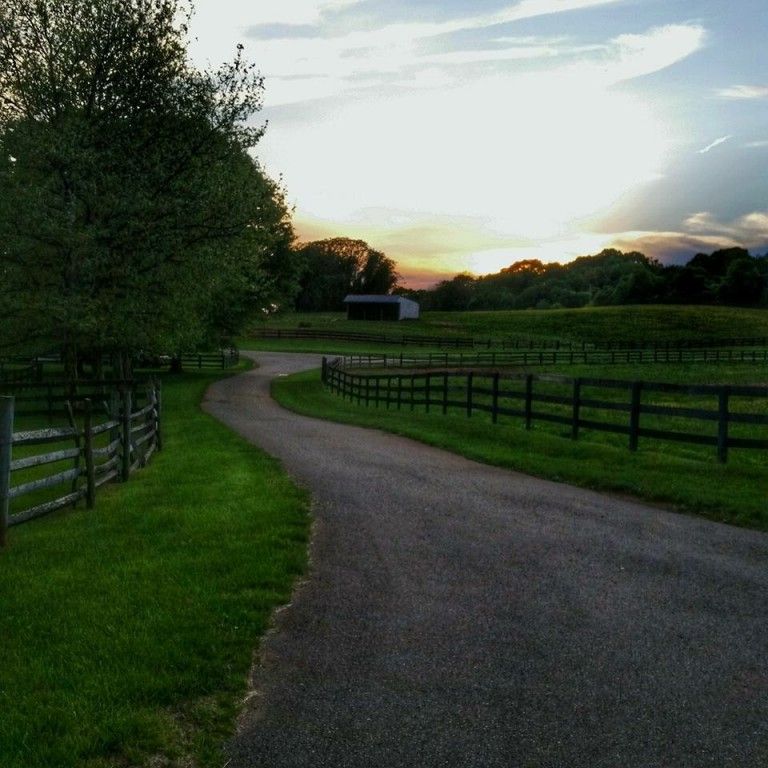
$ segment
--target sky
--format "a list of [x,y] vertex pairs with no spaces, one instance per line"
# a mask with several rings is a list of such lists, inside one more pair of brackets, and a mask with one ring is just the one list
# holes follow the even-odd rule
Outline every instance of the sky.
[[270,176],[282,178],[293,206],[295,231],[302,241],[340,236],[360,238],[397,261],[404,285],[421,288],[463,271],[486,275],[521,259],[564,262],[611,247],[642,252],[668,263],[683,263],[696,253],[739,244],[757,254],[768,252],[768,70],[765,57],[768,3],[761,0],[296,0],[197,0],[191,52],[196,65],[211,66],[232,58],[238,42],[265,77],[264,107],[255,120],[269,125],[254,153]]

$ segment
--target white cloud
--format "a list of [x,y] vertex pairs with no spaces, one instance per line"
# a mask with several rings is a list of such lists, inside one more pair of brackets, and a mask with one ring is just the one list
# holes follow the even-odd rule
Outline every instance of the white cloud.
[[683,225],[687,231],[700,234],[730,238],[734,241],[747,245],[761,245],[768,241],[768,211],[754,211],[739,217],[729,222],[719,221],[711,212],[699,212],[690,216],[684,221]]
[[749,142],[745,144],[745,148],[764,148],[768,147],[768,140],[759,140],[757,141]]
[[717,90],[717,95],[725,99],[744,100],[768,98],[768,86],[746,85],[735,85]]
[[[355,93],[372,76],[380,76],[384,82],[407,82],[425,68],[432,70],[429,77],[440,88],[445,82],[445,78],[436,77],[436,68],[443,67],[450,81],[460,78],[467,81],[474,75],[466,70],[459,71],[460,66],[474,63],[545,59],[550,61],[558,57],[576,58],[575,62],[562,66],[555,76],[568,79],[572,86],[606,88],[616,83],[650,74],[672,66],[701,48],[707,34],[699,25],[669,25],[650,29],[642,34],[622,35],[601,45],[574,47],[562,39],[507,38],[508,46],[481,50],[449,50],[424,53],[421,43],[448,28],[455,30],[488,23],[496,15],[479,17],[441,24],[400,24],[369,31],[349,33],[343,37],[327,38],[264,40],[258,44],[263,71],[267,76],[266,106],[277,106],[325,96]],[[536,2],[527,11],[552,7],[552,3]],[[327,77],[331,80],[320,84],[317,77]],[[282,78],[291,80],[289,87]],[[544,79],[552,74],[542,73]]]
[[690,56],[703,47],[706,37],[706,30],[699,25],[691,24],[658,26],[642,34],[624,34],[614,39],[608,49],[607,58],[614,61],[609,67],[609,76],[619,80],[628,80],[663,70]]
[[706,146],[698,151],[699,154],[705,154],[709,152],[713,149],[730,140],[733,136],[727,135],[716,139]]

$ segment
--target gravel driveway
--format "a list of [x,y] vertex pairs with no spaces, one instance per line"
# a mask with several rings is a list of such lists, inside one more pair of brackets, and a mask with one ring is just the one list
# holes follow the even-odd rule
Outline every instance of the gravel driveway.
[[254,666],[251,698],[230,746],[230,768],[347,768],[466,768],[697,768],[701,766],[760,768],[768,767],[768,536],[668,512],[477,463],[389,434],[301,417],[281,409],[269,397],[269,380],[278,375],[320,365],[318,356],[258,353],[259,369],[215,384],[208,393],[205,409],[281,461],[292,476],[312,492],[315,516],[311,571],[289,607],[280,612]]

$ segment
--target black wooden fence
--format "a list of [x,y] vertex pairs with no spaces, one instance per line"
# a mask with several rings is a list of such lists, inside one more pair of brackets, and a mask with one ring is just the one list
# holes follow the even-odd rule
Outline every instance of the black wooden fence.
[[420,354],[374,354],[348,355],[343,358],[346,367],[363,365],[367,367],[428,368],[442,367],[525,366],[596,364],[691,363],[739,363],[762,364],[768,363],[768,349],[755,349],[666,348],[660,347],[649,349],[573,349],[529,350],[498,352],[435,352]]
[[719,462],[727,462],[729,448],[768,449],[768,387],[749,386],[692,385],[590,378],[574,378],[557,375],[466,371],[425,371],[411,373],[381,374],[348,369],[348,358],[331,360],[323,359],[322,380],[330,390],[360,405],[449,413],[461,412],[470,417],[477,413],[489,413],[494,424],[502,417],[519,418],[529,430],[537,420],[566,426],[575,441],[584,429],[626,435],[629,449],[635,451],[641,438],[673,441],[715,447]]
[[182,364],[182,367],[186,369],[191,368],[204,369],[208,368],[217,369],[225,369],[236,366],[239,362],[240,358],[239,349],[232,347],[228,349],[223,349],[217,352],[207,352],[184,353],[179,356]]
[[452,349],[484,349],[545,351],[551,350],[581,352],[594,350],[615,351],[629,350],[668,351],[700,349],[704,350],[754,348],[762,352],[768,349],[768,337],[702,337],[672,340],[638,339],[634,340],[608,339],[581,341],[550,339],[497,339],[460,336],[445,336],[347,331],[297,328],[293,329],[279,329],[263,328],[253,332],[253,337],[267,339],[308,340],[325,340],[443,348]]
[[[71,392],[53,390],[50,384],[36,389],[30,384],[16,396],[0,396],[0,546],[4,545],[8,528],[84,500],[88,509],[94,507],[97,489],[113,480],[127,481],[133,472],[146,465],[153,453],[162,447],[161,419],[162,401],[159,384],[151,382],[143,387],[122,384],[109,390],[90,392],[91,397],[83,397],[81,392],[74,400]],[[14,431],[16,420],[62,422],[62,413],[66,425]]]
[[[55,350],[44,354],[32,357],[19,356],[0,358],[0,386],[11,384],[19,384],[44,381],[46,368],[60,368],[62,363],[60,351]],[[190,352],[180,353],[175,356],[183,369],[227,369],[236,366],[240,360],[240,352],[235,346],[211,352]],[[166,355],[142,354],[134,357],[134,367],[139,368],[163,368],[172,364],[174,356]],[[110,355],[104,354],[102,364],[107,367],[110,363]]]

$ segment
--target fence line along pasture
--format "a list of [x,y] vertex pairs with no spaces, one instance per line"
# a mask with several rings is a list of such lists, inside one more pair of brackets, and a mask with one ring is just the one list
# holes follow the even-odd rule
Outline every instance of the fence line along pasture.
[[206,353],[184,353],[179,356],[182,364],[182,368],[194,368],[201,369],[208,368],[225,369],[236,366],[239,362],[240,358],[239,350],[234,347],[227,349],[223,349],[218,352]]
[[434,352],[422,354],[373,354],[347,355],[342,358],[345,367],[424,368],[445,367],[531,365],[595,364],[684,363],[768,363],[768,348],[763,349],[662,348],[649,349],[568,349],[475,352]]
[[[44,380],[44,369],[46,365],[61,366],[62,362],[60,351],[53,351],[32,357],[19,356],[0,358],[0,386],[40,382]],[[239,350],[235,346],[213,352],[187,352],[176,355],[176,359],[180,362],[182,368],[193,369],[226,369],[237,366],[240,360]],[[133,361],[137,367],[145,367],[162,368],[171,365],[174,357],[170,355],[140,355]],[[110,365],[110,355],[104,354],[102,361],[103,365]]]
[[440,348],[469,349],[481,348],[507,350],[526,350],[536,351],[557,350],[579,352],[601,350],[605,351],[640,350],[656,351],[698,349],[755,348],[768,351],[768,337],[695,338],[672,340],[654,340],[650,339],[628,340],[606,339],[590,341],[577,341],[550,339],[533,340],[529,339],[481,339],[472,337],[396,334],[297,328],[293,329],[264,329],[253,331],[255,338],[286,340],[324,340],[388,344],[406,346],[431,346]]
[[[110,389],[107,400],[95,399],[100,393],[90,393],[95,396],[65,399],[65,395],[56,395],[41,408],[30,392],[32,384],[18,396],[0,396],[0,545],[4,545],[8,528],[84,500],[87,508],[94,508],[98,488],[113,480],[127,481],[136,470],[146,465],[153,453],[162,447],[161,417],[162,409],[161,391],[157,383],[152,382],[143,389],[144,402],[136,395],[141,389],[128,386]],[[18,416],[33,420],[65,421],[67,426],[50,426],[14,431]],[[62,406],[60,410],[52,414],[52,403]]]
[[529,430],[536,421],[565,425],[575,441],[584,429],[626,435],[630,451],[637,450],[640,439],[665,440],[714,447],[720,462],[726,462],[730,448],[768,449],[768,387],[752,386],[690,385],[591,378],[573,378],[559,375],[476,371],[427,371],[393,374],[367,373],[348,367],[348,357],[329,360],[323,358],[322,381],[329,390],[360,405],[402,409],[462,413],[469,417],[479,413],[488,413],[495,424],[501,417],[519,419]]

